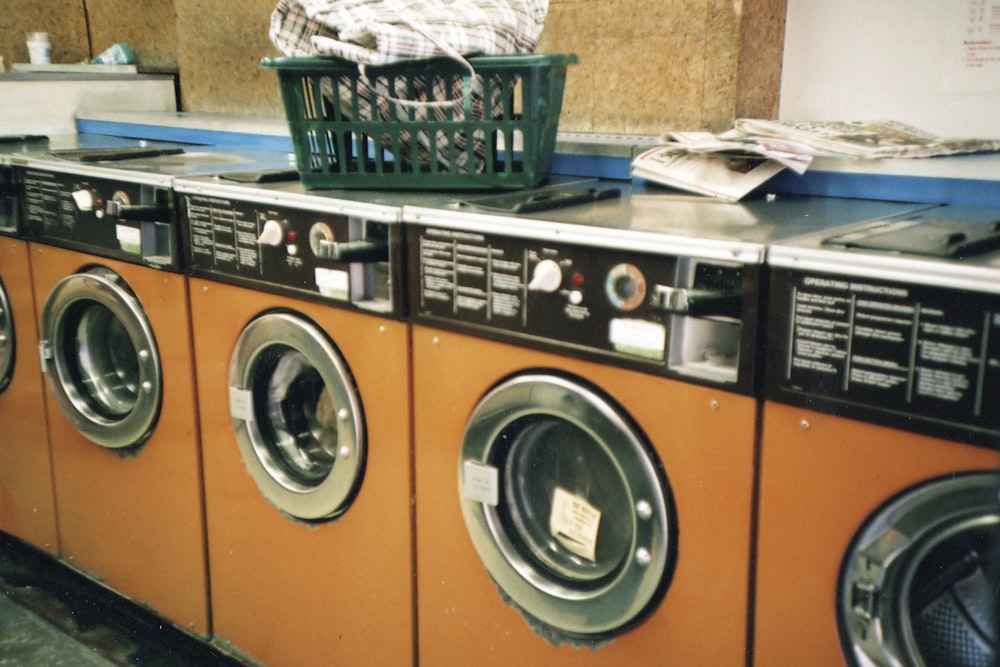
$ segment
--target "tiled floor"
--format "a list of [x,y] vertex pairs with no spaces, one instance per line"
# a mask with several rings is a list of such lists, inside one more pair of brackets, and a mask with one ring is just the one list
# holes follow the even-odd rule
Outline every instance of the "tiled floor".
[[133,666],[154,667],[238,667],[243,664],[165,623],[146,610],[121,598],[20,541],[0,533],[0,666],[48,667]]

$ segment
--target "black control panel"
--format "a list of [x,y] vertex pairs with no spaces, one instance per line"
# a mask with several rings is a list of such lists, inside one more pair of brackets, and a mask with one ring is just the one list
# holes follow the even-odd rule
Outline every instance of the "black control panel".
[[184,238],[190,274],[259,289],[395,317],[405,316],[401,294],[401,242],[399,224],[272,203],[258,203],[211,195],[182,193]]
[[1000,448],[1000,295],[978,292],[775,268],[772,276],[766,392],[769,398],[965,442]]
[[29,238],[50,244],[176,271],[181,269],[173,193],[169,186],[87,176],[26,167],[21,171],[20,186],[23,207],[24,223]]
[[582,243],[545,241],[434,226],[409,225],[410,300],[415,321],[604,361],[657,374],[676,377],[747,393],[753,390],[759,267],[657,253],[596,247]]

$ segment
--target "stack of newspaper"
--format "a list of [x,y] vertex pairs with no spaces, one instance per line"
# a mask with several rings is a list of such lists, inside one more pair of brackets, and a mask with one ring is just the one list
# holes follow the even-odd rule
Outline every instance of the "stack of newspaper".
[[834,156],[869,159],[886,158],[920,158],[971,153],[1000,151],[1000,140],[944,139],[900,122],[777,121],[740,118],[731,131],[718,135],[705,132],[687,132],[669,133],[660,138],[664,143],[639,155],[632,163],[633,175],[680,189],[729,201],[737,201],[787,167],[800,174],[806,172],[814,156]]

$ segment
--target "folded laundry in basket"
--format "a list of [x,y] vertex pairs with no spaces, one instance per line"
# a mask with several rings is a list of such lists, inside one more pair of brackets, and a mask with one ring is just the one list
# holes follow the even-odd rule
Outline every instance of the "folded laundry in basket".
[[380,65],[411,59],[450,55],[452,51],[462,54],[504,54],[533,52],[542,30],[548,7],[548,0],[281,0],[271,18],[270,38],[285,56],[335,56],[363,64]]

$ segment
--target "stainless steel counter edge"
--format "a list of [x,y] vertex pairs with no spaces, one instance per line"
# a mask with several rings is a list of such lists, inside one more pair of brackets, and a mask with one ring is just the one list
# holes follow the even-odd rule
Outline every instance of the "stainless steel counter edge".
[[767,253],[768,266],[802,271],[832,274],[836,277],[854,277],[869,280],[886,280],[937,287],[946,286],[950,289],[965,290],[985,293],[1000,294],[1000,282],[997,277],[1000,266],[989,264],[963,263],[910,256],[894,256],[883,253],[869,253],[839,249],[801,248],[782,246],[771,246]]
[[503,214],[471,213],[466,209],[443,209],[406,205],[403,209],[403,222],[443,227],[454,230],[478,234],[510,235],[538,240],[589,245],[625,250],[636,250],[665,255],[679,255],[747,264],[758,264],[764,261],[765,249],[764,244],[733,241],[706,239],[615,228],[592,227],[569,223],[562,223],[534,218],[520,218]]
[[289,207],[327,213],[358,217],[383,222],[399,222],[402,217],[401,207],[340,198],[306,192],[300,193],[261,188],[235,183],[209,182],[179,178],[174,180],[173,186],[176,193],[242,201],[244,202]]

